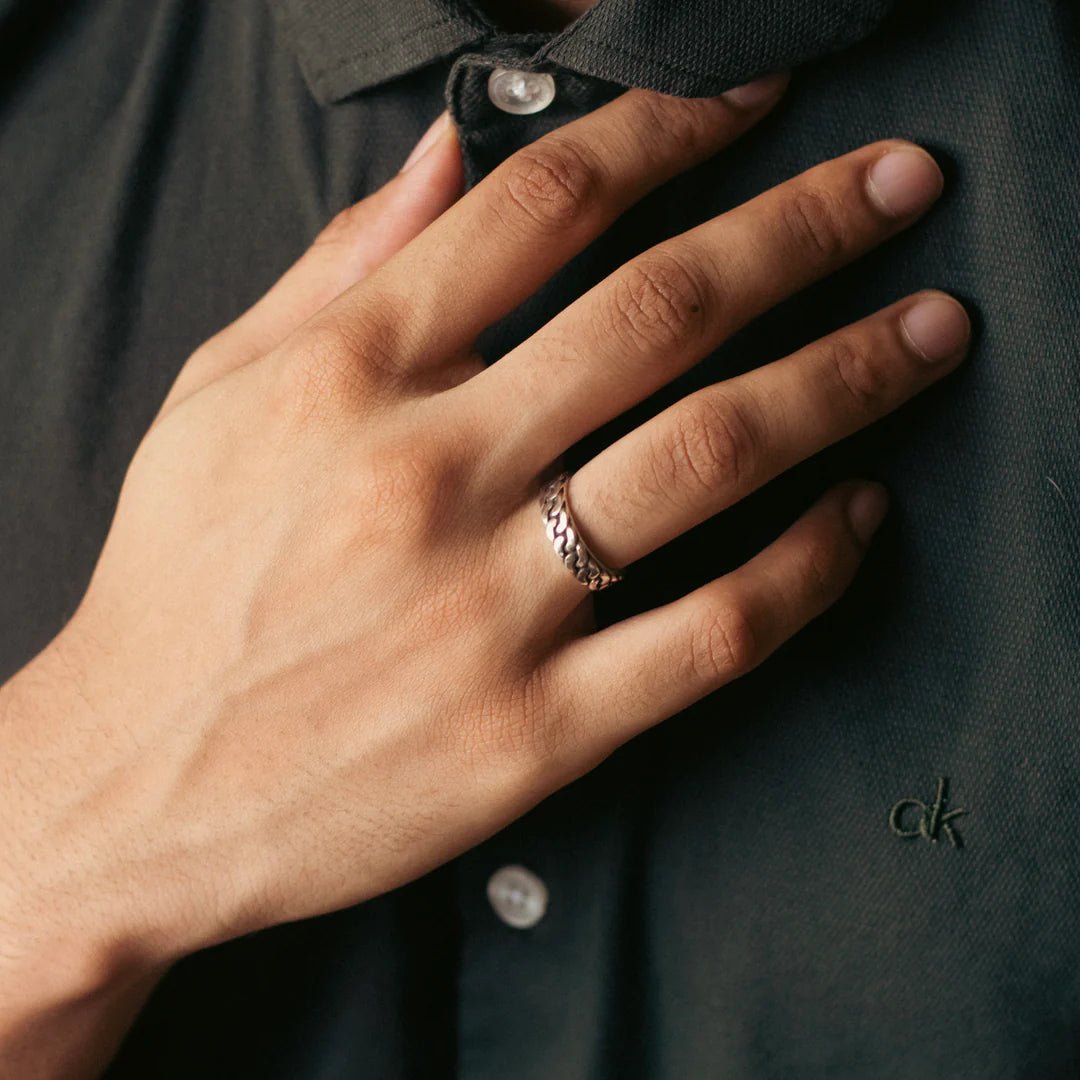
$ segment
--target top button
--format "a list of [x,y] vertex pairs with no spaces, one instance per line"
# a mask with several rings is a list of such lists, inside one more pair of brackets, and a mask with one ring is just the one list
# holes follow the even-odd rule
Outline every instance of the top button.
[[487,894],[493,910],[505,924],[518,929],[527,929],[536,925],[543,917],[547,909],[548,891],[543,881],[528,869],[518,865],[507,865],[493,873],[487,884]]
[[493,104],[502,111],[517,115],[526,115],[540,112],[549,106],[555,97],[555,80],[549,73],[497,68],[491,74],[488,81],[488,94]]

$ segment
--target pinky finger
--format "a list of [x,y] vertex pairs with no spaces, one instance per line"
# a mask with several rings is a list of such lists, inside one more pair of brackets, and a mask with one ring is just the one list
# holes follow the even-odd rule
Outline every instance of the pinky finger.
[[596,744],[582,750],[605,756],[620,744],[756,667],[789,638],[838,600],[854,578],[872,537],[887,508],[888,496],[882,484],[850,480],[831,489],[770,545],[742,566],[670,604],[633,617],[567,645],[548,661],[553,682],[570,698],[572,714],[583,718],[582,739]]

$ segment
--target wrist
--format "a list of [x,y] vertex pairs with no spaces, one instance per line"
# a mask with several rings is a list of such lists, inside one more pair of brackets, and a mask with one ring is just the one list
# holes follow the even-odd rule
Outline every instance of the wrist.
[[11,913],[5,912],[0,924],[4,947],[0,960],[0,1042],[42,1021],[54,1022],[57,1017],[91,1011],[123,998],[138,986],[155,983],[170,965],[134,953],[125,943],[108,940],[105,935],[92,936],[59,932],[44,917],[42,926],[27,931],[25,919],[14,925],[8,920]]
[[146,955],[122,930],[122,921],[90,904],[75,916],[72,891],[41,888],[26,877],[17,878],[5,867],[0,902],[0,1068],[0,1076],[34,1077],[43,1080],[85,1080],[98,1076],[112,1056],[150,992],[169,966]]
[[43,1080],[93,1080],[106,1067],[145,1001],[168,966],[148,966],[104,943],[42,934],[20,940],[6,940],[0,968],[0,1075],[39,1078]]
[[120,994],[164,971],[176,956],[160,941],[151,942],[130,891],[115,887],[121,876],[114,862],[115,846],[100,823],[105,816],[94,804],[98,791],[94,782],[82,783],[80,762],[102,759],[91,750],[96,714],[61,651],[67,644],[55,642],[0,688],[0,812],[5,824],[0,841],[0,1031],[30,1016],[76,1008]]

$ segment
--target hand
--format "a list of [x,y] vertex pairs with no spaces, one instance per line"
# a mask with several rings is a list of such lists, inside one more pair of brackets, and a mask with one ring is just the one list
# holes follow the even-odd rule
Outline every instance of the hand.
[[[87,937],[62,912],[79,901],[79,880],[52,887],[63,894],[64,904],[36,897],[16,865],[20,858],[35,859],[41,854],[35,846],[46,830],[37,830],[29,815],[56,798],[47,787],[67,780],[53,769],[75,768],[77,785],[87,764],[80,760],[77,726],[87,707],[65,666],[67,656],[59,642],[0,689],[0,807],[5,826],[0,831],[0,1076],[17,1076],[22,1080],[72,1079],[97,1076],[169,962],[115,952],[120,943],[98,934],[111,924],[86,912]],[[250,311],[202,346],[185,365],[161,410],[161,415],[200,388],[273,348],[301,322],[385,261],[457,199],[462,185],[462,160],[453,129],[444,113],[417,145],[399,174],[373,195],[343,211],[325,228],[309,251]],[[46,724],[63,727],[62,745],[40,738]],[[58,860],[49,866],[54,880],[64,872]]]
[[[941,175],[926,153],[904,142],[876,143],[824,164],[632,260],[488,369],[471,350],[478,333],[517,305],[647,191],[716,152],[765,113],[768,102],[674,99],[635,90],[520,151],[366,278],[300,322],[325,297],[299,271],[243,333],[234,327],[193,358],[129,466],[112,528],[82,604],[54,643],[32,665],[26,687],[63,671],[73,710],[5,731],[3,758],[19,757],[34,782],[2,793],[9,834],[0,853],[11,888],[0,916],[29,954],[60,941],[94,949],[99,974],[130,960],[149,969],[195,949],[264,926],[338,909],[397,887],[472,846],[596,764],[626,740],[749,670],[840,596],[853,577],[882,508],[860,484],[839,484],[748,564],[669,605],[595,633],[588,594],[551,552],[536,507],[540,481],[567,447],[684,371],[755,315],[911,224],[940,191]],[[957,365],[969,330],[959,304],[928,292],[900,302],[774,363],[692,394],[609,447],[572,478],[574,512],[597,555],[616,567],[631,563],[818,450],[884,415]]]

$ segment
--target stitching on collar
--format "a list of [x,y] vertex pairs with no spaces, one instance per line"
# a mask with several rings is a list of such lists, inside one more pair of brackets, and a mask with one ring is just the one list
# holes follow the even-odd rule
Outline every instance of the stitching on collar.
[[[387,48],[388,42],[384,40],[376,46],[352,53],[348,56],[341,58],[333,63],[313,69],[312,74],[314,78],[321,78],[333,74],[351,64],[383,51]],[[453,15],[446,15],[416,27],[407,34],[395,38],[389,43],[396,47],[405,44],[415,38],[421,36],[429,30],[454,23],[458,20]]]

